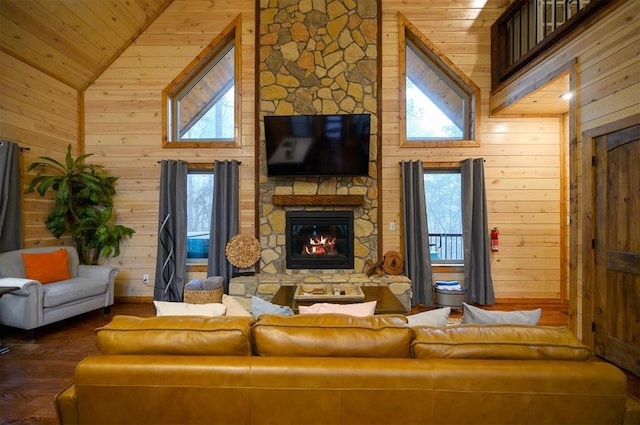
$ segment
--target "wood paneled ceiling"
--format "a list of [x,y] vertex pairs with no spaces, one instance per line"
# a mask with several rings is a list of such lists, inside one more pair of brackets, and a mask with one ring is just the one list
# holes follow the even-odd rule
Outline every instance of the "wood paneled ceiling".
[[[174,0],[0,0],[0,50],[24,62],[81,92],[86,89]],[[558,95],[568,89],[567,81],[561,79],[513,104],[503,113],[529,115],[546,115],[564,113],[568,110],[568,102],[559,100]]]
[[0,50],[18,59],[80,91],[86,89],[174,0],[0,0]]
[[568,113],[570,103],[568,99],[562,98],[562,95],[569,92],[570,88],[570,77],[568,72],[558,77],[500,111],[500,115],[542,116],[556,116]]

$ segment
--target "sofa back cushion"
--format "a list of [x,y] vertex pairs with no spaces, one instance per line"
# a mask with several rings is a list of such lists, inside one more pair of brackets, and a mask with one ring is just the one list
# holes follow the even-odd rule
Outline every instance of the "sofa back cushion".
[[591,350],[580,342],[567,328],[562,328],[522,325],[498,325],[465,325],[442,328],[428,327],[414,327],[415,338],[412,344],[412,355],[416,358],[494,359],[543,360],[587,360],[591,355]]
[[358,317],[342,314],[328,313],[330,314],[285,316],[275,315],[262,315],[254,326],[253,333],[255,354],[261,356],[327,357],[369,357],[406,358],[410,357],[410,348],[413,332],[408,326],[406,317],[401,315],[385,315]]
[[67,269],[71,278],[76,277],[79,260],[75,247],[67,246],[51,246],[49,247],[42,247],[21,249],[0,253],[0,277],[27,278],[23,261],[22,254],[38,254],[55,252],[61,249],[66,249],[67,253]]
[[251,336],[251,329],[254,319],[247,317],[230,317],[224,316],[214,317],[192,316],[165,316],[144,318],[131,316],[118,315],[107,325],[96,330],[97,345],[102,354],[142,354],[248,356],[252,355]]

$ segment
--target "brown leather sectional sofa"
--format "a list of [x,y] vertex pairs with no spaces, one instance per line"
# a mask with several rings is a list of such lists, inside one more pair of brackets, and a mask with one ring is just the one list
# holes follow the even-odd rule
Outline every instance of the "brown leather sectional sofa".
[[77,365],[73,384],[59,394],[55,401],[61,423],[176,424],[200,423],[205,424],[483,424],[610,424],[637,423],[640,409],[626,398],[626,376],[613,365],[592,359],[590,351],[566,329],[529,326],[495,325],[463,325],[443,328],[409,327],[404,316],[389,315],[361,318],[342,315],[281,316],[263,315],[257,321],[244,317],[165,317],[143,318],[117,315],[110,324],[95,331],[101,355],[89,356]]

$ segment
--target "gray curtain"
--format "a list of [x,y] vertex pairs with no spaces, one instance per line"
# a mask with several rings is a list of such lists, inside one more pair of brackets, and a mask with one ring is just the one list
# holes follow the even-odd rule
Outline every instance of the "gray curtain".
[[488,214],[485,190],[484,167],[484,160],[480,158],[464,160],[461,165],[462,195],[462,208],[464,251],[464,281],[467,288],[466,300],[482,305],[495,304],[495,298],[491,274],[490,259],[490,237],[488,231]]
[[11,141],[0,140],[0,252],[4,252],[17,249],[23,248],[22,221],[22,195],[19,164],[19,146]]
[[154,291],[154,300],[180,302],[183,298],[183,291],[186,275],[187,243],[187,163],[183,161],[163,160],[161,166],[157,258]]
[[401,161],[402,172],[404,232],[405,236],[404,244],[405,258],[405,272],[412,282],[412,305],[422,304],[429,306],[433,305],[431,263],[429,251],[429,247],[426,206],[424,186],[424,169],[421,161]]
[[225,293],[229,293],[229,283],[233,273],[233,265],[227,260],[225,251],[227,242],[238,233],[239,223],[239,162],[235,160],[229,161],[214,161],[214,195],[212,211],[211,232],[208,261],[208,276],[220,276],[224,277]]

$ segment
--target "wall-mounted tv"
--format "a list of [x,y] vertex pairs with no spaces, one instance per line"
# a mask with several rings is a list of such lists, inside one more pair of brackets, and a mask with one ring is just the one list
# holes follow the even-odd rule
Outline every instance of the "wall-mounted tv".
[[370,139],[370,114],[345,114],[341,115],[316,115],[264,116],[267,165],[267,176],[368,176]]

